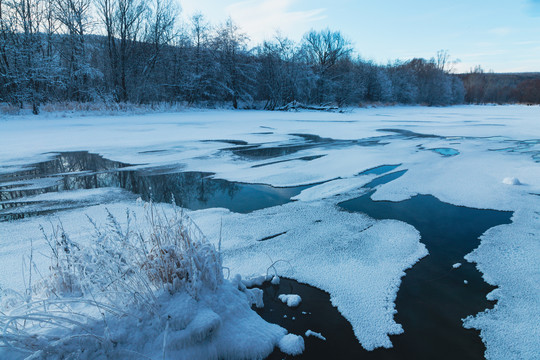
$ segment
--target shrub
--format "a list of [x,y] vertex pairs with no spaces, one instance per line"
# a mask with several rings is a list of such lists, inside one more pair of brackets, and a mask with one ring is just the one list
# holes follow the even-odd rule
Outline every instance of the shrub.
[[[90,218],[95,231],[90,242],[76,243],[66,234],[61,223],[54,227],[51,235],[44,235],[52,252],[49,275],[34,284],[29,284],[29,296],[0,296],[3,306],[9,313],[0,312],[0,329],[4,329],[0,339],[7,346],[42,357],[46,357],[52,353],[43,351],[60,344],[83,338],[99,343],[99,349],[114,346],[114,340],[108,336],[107,318],[136,318],[143,313],[146,319],[155,317],[159,328],[168,329],[168,320],[160,311],[160,299],[164,296],[174,297],[178,293],[187,294],[196,302],[201,292],[215,291],[223,283],[222,262],[220,254],[185,213],[177,208],[170,214],[147,203],[144,219],[138,221],[134,213],[127,211],[124,227],[109,211],[106,226],[99,226]],[[75,333],[68,336],[59,334],[59,329],[77,329]]]

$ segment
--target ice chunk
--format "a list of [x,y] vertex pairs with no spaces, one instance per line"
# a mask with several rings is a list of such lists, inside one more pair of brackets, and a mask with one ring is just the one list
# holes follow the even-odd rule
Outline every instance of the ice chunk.
[[303,352],[305,347],[303,338],[300,336],[292,334],[287,334],[279,341],[278,345],[280,350],[285,353],[291,355],[298,355]]
[[462,264],[460,263],[456,263],[451,266],[455,269],[456,269],[460,267],[461,267]]
[[248,298],[251,304],[256,306],[258,308],[262,308],[264,307],[263,296],[263,290],[258,288],[254,288],[252,289],[245,289],[244,291],[248,296]]
[[306,338],[307,337],[311,336],[316,337],[324,341],[326,341],[326,339],[321,333],[315,332],[311,330],[307,330],[305,334]]
[[273,277],[271,281],[271,284],[276,285],[278,285],[280,283],[280,279],[277,275]]
[[287,304],[287,306],[291,307],[295,307],[299,306],[301,302],[301,298],[299,295],[293,294],[282,294],[277,297],[282,301],[282,302]]

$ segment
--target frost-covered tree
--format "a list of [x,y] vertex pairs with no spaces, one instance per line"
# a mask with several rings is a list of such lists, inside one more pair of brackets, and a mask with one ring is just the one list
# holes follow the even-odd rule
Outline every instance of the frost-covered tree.
[[225,100],[231,101],[234,108],[238,108],[238,100],[251,101],[255,83],[256,69],[256,63],[252,61],[249,55],[247,47],[248,36],[240,30],[230,17],[224,24],[217,28],[213,43],[213,49],[219,65],[219,71],[217,77],[217,83],[221,90]]
[[308,89],[313,86],[313,82],[314,78],[311,69],[299,60],[300,54],[297,47],[293,41],[278,34],[272,41],[266,41],[259,47],[257,56],[260,66],[257,78],[258,87],[257,94],[257,99],[265,101],[264,109],[274,109],[296,100],[297,101],[303,102],[307,99]]
[[338,31],[333,31],[329,29],[319,31],[312,30],[305,34],[302,40],[302,45],[303,53],[307,63],[311,65],[314,72],[317,77],[316,87],[312,90],[312,101],[320,103],[332,102],[335,100],[332,96],[332,89],[335,85],[336,73],[329,71],[335,66],[338,61],[349,57],[352,51],[351,43]]
[[90,93],[89,84],[90,79],[100,75],[92,68],[88,61],[86,47],[86,36],[89,31],[90,23],[92,20],[90,14],[91,0],[52,0],[53,10],[54,17],[58,20],[60,31],[64,34],[61,41],[62,51],[60,51],[61,59],[63,63],[65,87],[67,88],[66,96],[71,99],[78,101],[85,101],[93,98]]
[[[93,101],[146,103],[183,101],[193,104],[231,103],[236,109],[241,102],[274,110],[294,101],[312,105],[323,104],[346,106],[372,102],[424,103],[430,105],[442,105],[462,102],[464,95],[464,86],[458,77],[450,73],[451,65],[447,51],[440,51],[433,60],[415,59],[383,66],[352,57],[352,45],[338,30],[309,31],[298,44],[280,35],[253,48],[248,47],[248,38],[231,19],[216,28],[197,13],[185,24],[178,20],[179,9],[174,0],[0,0],[0,101],[18,105],[31,104],[36,114],[42,102],[72,101],[77,102]],[[518,92],[509,85],[501,89],[501,83],[481,74],[472,74],[462,78],[467,89],[466,100],[483,101],[494,98],[498,103],[512,96],[518,98]]]

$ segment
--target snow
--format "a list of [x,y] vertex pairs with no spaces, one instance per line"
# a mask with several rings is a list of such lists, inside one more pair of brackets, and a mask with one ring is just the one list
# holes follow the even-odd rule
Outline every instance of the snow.
[[282,294],[277,297],[284,303],[289,307],[297,307],[299,306],[301,302],[301,298],[299,295],[293,294]]
[[[223,179],[283,186],[318,184],[299,193],[296,202],[243,215],[220,209],[203,210],[190,213],[214,242],[219,238],[219,219],[223,218],[223,258],[232,275],[239,272],[245,279],[275,272],[269,268],[275,260],[280,276],[287,276],[330,292],[332,302],[351,324],[360,343],[368,349],[391,346],[388,335],[402,333],[401,326],[394,321],[394,302],[403,272],[427,253],[413,227],[396,221],[375,221],[360,214],[348,214],[336,208],[338,202],[358,195],[375,174],[356,176],[364,170],[387,164],[401,164],[399,169],[408,171],[398,179],[378,187],[372,199],[398,201],[420,194],[432,194],[442,201],[468,207],[514,211],[513,223],[488,230],[482,237],[480,247],[465,258],[477,265],[487,282],[498,287],[490,296],[499,300],[494,309],[467,318],[464,325],[479,329],[487,348],[486,356],[491,359],[530,358],[540,353],[537,342],[540,321],[539,252],[538,208],[540,189],[540,131],[537,107],[515,106],[459,106],[450,108],[396,107],[362,109],[345,113],[234,111],[187,111],[182,113],[123,116],[52,117],[6,116],[0,119],[0,174],[55,156],[50,152],[84,150],[100,154],[109,159],[134,164],[139,168],[162,166],[190,171],[208,171]],[[28,253],[32,238],[37,268],[47,271],[47,245],[40,238],[38,224],[49,224],[46,217],[38,217],[0,224],[0,260],[4,267],[0,275],[0,286],[22,290],[25,286],[21,274],[23,254]],[[130,198],[108,190],[89,192],[44,194],[40,200],[53,202],[62,197],[71,201],[85,200],[86,208],[66,211],[56,214],[74,238],[81,241],[91,229],[84,215],[103,216],[103,206],[90,206],[108,197],[124,201],[107,205],[115,213],[136,206]],[[233,146],[220,140],[238,140],[268,148],[306,144],[300,137],[290,134],[310,134],[342,141],[303,148],[297,152],[269,159],[243,157],[225,149]],[[437,137],[404,136],[390,129],[405,130],[420,134],[433,134]],[[432,149],[452,149],[455,156],[443,156]],[[256,240],[284,231],[288,233],[264,242]],[[372,145],[351,142],[359,139],[374,141]],[[307,162],[298,158],[322,156]]]
[[305,347],[303,338],[300,336],[292,334],[287,334],[280,340],[278,345],[280,350],[285,353],[289,355],[298,355],[303,352]]
[[523,204],[523,208],[515,212],[511,224],[498,226],[490,229],[482,235],[480,246],[466,257],[467,260],[477,263],[477,267],[483,274],[484,281],[498,287],[487,295],[490,300],[497,300],[494,308],[466,318],[464,322],[464,327],[479,329],[483,340],[487,345],[486,359],[536,359],[540,353],[540,288],[540,258],[540,215],[538,201],[532,200]]
[[503,184],[510,185],[522,185],[522,183],[517,178],[513,177],[507,177],[502,180]]
[[274,276],[271,281],[271,284],[274,285],[279,285],[280,281],[280,278],[278,276]]
[[[317,287],[330,293],[332,303],[351,324],[357,338],[365,348],[392,347],[388,334],[400,334],[404,329],[394,321],[395,306],[394,302],[404,271],[428,253],[419,240],[419,233],[410,225],[394,220],[376,221],[362,214],[341,211],[331,202],[321,201],[306,202],[299,201],[246,214],[237,214],[224,209],[211,209],[194,211],[188,213],[210,239],[218,239],[221,232],[224,262],[231,272],[245,274],[247,278],[253,274],[266,273],[273,263],[279,274]],[[262,242],[256,241],[265,235],[286,232],[281,236]]]
[[462,264],[460,263],[456,263],[451,266],[455,269],[456,269],[460,267],[461,267]]
[[326,341],[326,339],[321,333],[315,332],[311,330],[307,330],[305,333],[306,338],[307,337],[312,336],[320,339],[324,341]]
[[[0,317],[4,338],[21,351],[0,347],[0,358],[17,358],[26,353],[31,358],[63,359],[68,355],[82,359],[105,358],[122,358],[127,354],[136,354],[142,357],[172,359],[208,359],[231,358],[240,359],[263,358],[270,354],[286,333],[285,329],[265,321],[251,309],[252,303],[262,307],[262,290],[241,288],[233,281],[224,280],[221,274],[221,263],[216,265],[217,253],[204,239],[189,235],[191,240],[183,247],[184,254],[176,257],[175,274],[180,274],[176,281],[162,280],[164,276],[174,276],[166,270],[166,261],[157,264],[167,274],[156,277],[152,261],[164,260],[175,256],[173,251],[181,248],[168,243],[163,235],[170,223],[156,213],[144,219],[159,222],[159,228],[142,228],[142,232],[126,232],[121,244],[111,240],[126,223],[109,223],[96,229],[95,239],[86,233],[65,253],[70,262],[62,272],[57,271],[59,265],[50,265],[51,275],[46,274],[43,262],[37,261],[36,269],[42,278],[35,279],[29,301],[13,292],[0,293],[2,312]],[[158,255],[152,250],[137,264],[137,257],[142,248],[137,245],[159,236],[161,247]],[[185,220],[181,227],[174,225],[169,228],[187,234],[196,234],[198,230]],[[66,213],[79,230],[82,212],[79,210]],[[132,218],[140,220],[143,206],[133,207]],[[98,206],[103,216],[95,219],[98,225],[103,218],[111,220],[111,215]],[[125,261],[118,262],[122,271],[115,273],[117,257]],[[174,219],[172,209],[169,205],[167,219]],[[188,252],[192,256],[189,262],[181,263]],[[83,272],[65,272],[79,267],[84,268]],[[141,223],[137,222],[132,227],[140,229]],[[153,286],[155,279],[162,285]],[[110,282],[110,274],[117,280]],[[186,239],[175,235],[173,239]],[[207,269],[214,269],[216,276]],[[82,348],[80,338],[85,339]]]
[[350,197],[353,191],[357,190],[359,196],[361,193],[360,188],[375,178],[375,176],[361,176],[363,177],[358,177],[343,179],[338,179],[326,182],[322,184],[311,187],[304,190],[298,195],[292,198],[293,200],[310,201],[328,198],[341,194],[347,193]]

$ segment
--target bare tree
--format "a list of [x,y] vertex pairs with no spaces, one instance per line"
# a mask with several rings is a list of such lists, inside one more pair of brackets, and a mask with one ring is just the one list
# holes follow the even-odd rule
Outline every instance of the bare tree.
[[330,70],[334,67],[339,60],[348,58],[352,51],[351,43],[344,38],[341,32],[327,29],[320,31],[312,30],[304,35],[302,42],[302,47],[306,60],[312,67],[314,72],[318,77],[316,86],[312,93],[312,100],[321,104],[334,101],[334,97],[331,96],[332,88],[335,84],[335,73],[332,74]]
[[134,45],[140,38],[142,31],[145,14],[148,10],[145,0],[96,0],[101,19],[105,28],[107,36],[107,45],[111,67],[111,77],[115,86],[116,98],[121,101],[128,101],[128,93],[127,74],[130,60],[132,59]]
[[308,62],[318,65],[321,69],[320,71],[323,73],[333,66],[339,60],[350,55],[352,51],[351,43],[343,37],[340,31],[332,31],[329,29],[324,29],[326,30],[318,31],[312,30],[303,36],[303,42],[306,52]]
[[55,16],[62,26],[66,41],[65,48],[61,53],[66,63],[66,84],[68,96],[71,96],[74,100],[81,101],[88,99],[88,79],[94,75],[94,74],[87,61],[85,40],[90,21],[90,12],[91,0],[53,0]]
[[238,108],[238,102],[240,99],[247,100],[251,100],[250,89],[255,82],[255,68],[254,64],[249,62],[249,58],[247,55],[247,46],[248,36],[240,31],[240,30],[230,17],[222,26],[218,28],[214,41],[214,48],[216,52],[221,69],[220,76],[218,83],[227,98],[231,101],[234,108]]

